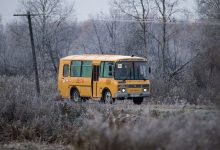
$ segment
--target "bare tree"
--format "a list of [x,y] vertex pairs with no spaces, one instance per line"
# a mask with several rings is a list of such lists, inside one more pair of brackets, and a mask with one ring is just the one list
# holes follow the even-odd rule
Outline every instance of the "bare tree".
[[[203,21],[205,17],[206,22],[207,21],[205,25],[203,25],[202,36],[206,38],[201,38],[201,46],[200,55],[194,64],[195,79],[199,89],[205,88],[208,91],[206,96],[212,101],[214,101],[219,104],[220,92],[220,86],[219,88],[220,81],[220,77],[219,79],[220,73],[220,47],[220,29],[219,25],[220,19],[220,0],[199,0],[197,1],[198,7],[198,11],[201,18]],[[216,24],[212,24],[212,22],[216,22]]]
[[67,40],[65,36],[72,38],[71,33],[74,33],[69,31],[69,35],[65,35],[67,34],[66,30],[70,31],[69,29],[70,27],[67,22],[69,17],[72,15],[73,9],[73,4],[69,7],[64,7],[64,1],[60,0],[23,0],[21,4],[25,10],[29,10],[32,13],[42,14],[40,16],[36,16],[33,18],[34,22],[34,26],[37,44],[36,45],[37,49],[40,51],[42,59],[43,57],[44,59],[44,67],[48,63],[47,58],[49,58],[56,74],[58,70],[58,65],[59,59],[62,54],[61,55],[59,54],[63,52],[60,49],[58,52],[57,48],[61,48],[57,45],[59,44],[66,40],[69,41],[72,41],[68,39]]
[[0,73],[2,70],[2,73],[7,73],[7,69],[6,54],[6,44],[7,46],[6,41],[6,37],[4,29],[2,24],[1,17],[0,15],[0,67],[1,65]]
[[144,55],[147,56],[148,56],[149,51],[148,48],[147,40],[148,38],[147,33],[149,33],[148,28],[149,30],[148,22],[150,19],[150,13],[151,5],[150,0],[114,0],[113,5],[120,10],[120,11],[133,19],[138,22],[141,28],[141,32],[140,36],[143,42],[144,46],[144,51],[145,49]]
[[79,35],[74,43],[73,51],[74,49],[75,51],[73,52],[77,54],[88,53],[104,53],[104,38],[105,36],[102,31],[102,27],[97,20],[91,17],[90,19],[83,22],[79,25]]
[[95,20],[93,19],[91,19],[91,21],[93,25],[94,30],[96,38],[97,38],[99,50],[99,54],[103,54],[104,53],[103,50],[104,52],[103,47],[100,34]]
[[220,20],[220,6],[219,8],[220,4],[220,0],[197,0],[198,10],[200,17],[203,18],[216,19]]
[[110,15],[108,16],[103,16],[104,20],[108,20],[103,22],[105,22],[105,23],[108,34],[111,40],[110,42],[111,44],[111,51],[114,50],[114,51],[118,48],[116,47],[117,45],[117,30],[120,25],[120,24],[121,23],[116,20],[120,17],[118,10],[113,8],[111,8],[110,11]]
[[[131,20],[138,22],[141,28],[141,38],[143,42],[145,53],[146,56],[150,57],[150,52],[148,49],[152,51],[152,44],[149,42],[153,42],[152,40],[156,41],[158,46],[158,60],[160,65],[161,63],[161,67],[163,74],[165,78],[165,74],[169,74],[169,68],[168,64],[170,60],[169,60],[171,56],[169,49],[170,42],[168,41],[173,37],[174,37],[177,32],[178,34],[178,30],[179,29],[175,28],[172,29],[172,25],[168,26],[168,23],[171,22],[173,23],[175,17],[180,13],[184,12],[184,10],[183,9],[179,9],[179,5],[182,0],[156,0],[152,1],[146,0],[114,0],[113,5],[117,8],[123,13],[130,17]],[[161,23],[161,33],[158,32],[158,26],[160,26],[160,21]],[[154,48],[155,50],[155,45]]]
[[[84,22],[80,24],[80,33],[78,38],[75,44],[75,49],[81,50],[85,53],[97,52],[98,53],[106,53],[113,54],[111,53],[124,54],[129,54],[130,56],[130,53],[126,53],[130,50],[133,52],[132,50],[139,50],[144,47],[141,47],[144,43],[141,43],[139,38],[136,38],[135,32],[138,26],[133,23],[120,22],[117,20],[118,14],[112,11],[109,15],[101,13],[94,17],[91,17],[91,19]],[[136,45],[141,46],[137,48],[135,48],[135,47]],[[135,42],[138,41],[138,43]]]
[[175,15],[177,15],[177,13],[183,12],[183,9],[179,9],[178,7],[181,0],[154,0],[155,4],[158,14],[158,19],[162,21],[162,40],[159,40],[162,42],[160,42],[162,54],[162,68],[164,76],[165,74],[168,70],[167,70],[169,50],[169,39],[174,35],[176,31],[172,31],[171,33],[168,33],[168,27],[167,23],[169,22],[173,22]]
[[6,64],[8,71],[11,74],[18,74],[29,75],[33,72],[33,68],[30,62],[32,61],[31,49],[30,42],[26,42],[30,40],[29,36],[27,20],[24,23],[20,22],[13,22],[9,23],[5,26],[6,46],[5,56]]

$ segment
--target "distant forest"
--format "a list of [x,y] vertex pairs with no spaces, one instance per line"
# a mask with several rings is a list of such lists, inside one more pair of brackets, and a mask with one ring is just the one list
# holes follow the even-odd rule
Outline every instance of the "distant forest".
[[[152,96],[164,101],[166,96],[166,101],[176,102],[174,100],[181,100],[196,104],[218,103],[220,99],[220,6],[220,0],[197,0],[197,11],[198,20],[191,21],[191,11],[181,8],[184,1],[180,0],[110,0],[110,9],[108,14],[100,13],[83,22],[79,22],[75,16],[74,4],[66,6],[64,0],[20,0],[19,10],[24,10],[24,12],[29,11],[34,14],[43,14],[41,15],[32,17],[38,68],[40,79],[51,78],[56,82],[60,58],[69,55],[90,53],[101,54],[116,54],[141,56],[147,58],[152,69],[151,78],[152,88]],[[32,57],[27,18],[22,17],[17,21],[13,21],[3,26],[0,16],[0,74],[8,76],[23,76],[26,78],[33,78],[34,72],[32,64]]]

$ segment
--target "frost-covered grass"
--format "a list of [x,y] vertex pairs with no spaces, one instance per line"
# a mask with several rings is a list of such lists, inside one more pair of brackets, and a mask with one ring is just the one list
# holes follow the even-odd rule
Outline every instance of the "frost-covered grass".
[[15,143],[9,143],[0,145],[0,149],[3,150],[71,150],[74,148],[70,145],[64,145],[66,146],[59,144],[50,144],[34,142],[27,142],[19,143],[13,142]]
[[[88,149],[92,150],[99,149],[130,149],[134,150],[149,149],[202,149],[219,149],[220,145],[219,138],[220,140],[219,111],[213,106],[177,105],[156,105],[144,104],[140,106],[133,105],[131,101],[120,101],[113,105],[106,105],[95,102],[88,102],[81,104],[77,104],[67,101],[59,101],[59,96],[57,93],[56,86],[53,80],[49,80],[45,82],[41,81],[41,88],[42,94],[39,98],[35,96],[33,79],[32,81],[22,77],[5,77],[0,77],[0,139],[1,145],[6,144],[6,148],[9,146],[24,145],[19,143],[27,142],[30,147],[33,146],[37,147],[33,149],[40,149],[33,143],[44,143],[41,146],[45,144],[49,144],[49,149],[57,149],[55,145],[61,146],[61,148],[78,149]],[[14,145],[10,143],[15,143]]]

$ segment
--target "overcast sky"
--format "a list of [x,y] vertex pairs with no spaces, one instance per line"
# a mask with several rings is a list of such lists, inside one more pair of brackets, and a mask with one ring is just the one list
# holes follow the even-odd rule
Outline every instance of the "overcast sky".
[[[102,11],[103,12],[108,12],[109,8],[109,0],[75,0],[75,7],[77,18],[80,21],[87,20],[89,15],[94,15]],[[18,5],[20,0],[0,0],[0,14],[2,17],[3,22],[4,24],[12,20],[18,19],[16,18],[18,17],[13,17],[13,15],[18,9]],[[192,9],[196,8],[195,7],[195,4],[191,1],[195,1],[193,0],[186,0],[185,7]],[[74,2],[74,0],[65,0],[69,3]]]

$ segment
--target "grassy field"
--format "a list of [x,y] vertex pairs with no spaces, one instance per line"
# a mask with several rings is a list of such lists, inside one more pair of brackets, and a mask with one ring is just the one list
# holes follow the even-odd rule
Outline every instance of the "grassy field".
[[135,105],[130,101],[119,101],[112,105],[99,104],[99,102],[89,101],[79,105],[68,100],[60,101],[59,96],[56,91],[56,86],[52,80],[41,82],[41,87],[42,93],[40,97],[36,97],[34,90],[34,83],[23,77],[5,77],[0,77],[0,108],[0,149],[26,150],[27,149],[71,149],[82,150],[86,149],[93,150],[104,150],[121,149],[140,150],[144,149],[161,150],[169,149],[174,150],[184,150],[188,149],[203,150],[209,149],[216,150],[220,149],[220,140],[219,111],[215,106],[203,106],[183,104],[168,105],[164,104],[158,105],[147,103],[139,106]]
[[56,144],[57,145],[53,144],[40,143],[34,142],[36,143],[32,142],[20,143],[12,142],[14,143],[9,143],[0,145],[0,149],[3,150],[72,150],[73,148],[73,147],[69,145],[67,146],[60,145]]

